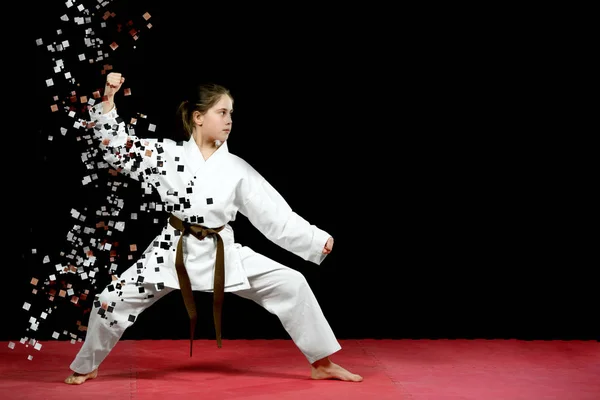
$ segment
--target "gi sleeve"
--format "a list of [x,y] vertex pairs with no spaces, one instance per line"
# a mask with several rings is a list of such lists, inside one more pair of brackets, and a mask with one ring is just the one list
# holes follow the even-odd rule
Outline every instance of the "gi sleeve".
[[103,159],[119,172],[141,182],[148,182],[152,181],[157,172],[157,155],[161,149],[157,139],[141,139],[133,135],[129,135],[126,129],[124,120],[118,116],[115,106],[110,112],[103,114],[103,104],[99,103],[90,109],[90,118],[94,126],[94,136],[99,142],[99,147],[103,154]]
[[241,202],[239,210],[241,214],[247,217],[251,224],[255,227],[266,237],[274,243],[307,261],[320,265],[326,256],[322,251],[330,235],[325,231],[312,224],[294,212],[282,196],[255,170],[248,166],[248,173],[239,187]]

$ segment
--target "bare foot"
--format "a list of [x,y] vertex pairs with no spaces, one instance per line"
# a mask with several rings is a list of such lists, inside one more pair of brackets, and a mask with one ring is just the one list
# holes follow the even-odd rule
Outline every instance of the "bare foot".
[[363,380],[362,376],[352,373],[340,366],[332,362],[327,358],[319,360],[311,365],[311,378],[319,380],[322,379],[335,379],[344,381],[359,382]]
[[78,385],[83,383],[87,380],[96,378],[98,373],[98,368],[90,373],[86,374],[80,374],[75,372],[71,375],[66,378],[64,382],[68,384],[74,384]]

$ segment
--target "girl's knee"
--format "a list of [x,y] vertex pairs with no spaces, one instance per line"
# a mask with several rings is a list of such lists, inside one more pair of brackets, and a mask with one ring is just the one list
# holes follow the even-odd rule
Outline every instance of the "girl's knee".
[[298,292],[305,289],[309,287],[308,283],[304,275],[299,272],[295,270],[290,270],[287,275],[285,279],[285,285],[290,291],[294,292]]
[[101,306],[103,303],[107,304],[116,303],[119,297],[115,288],[111,283],[105,287],[105,288],[98,296],[95,303],[95,307]]

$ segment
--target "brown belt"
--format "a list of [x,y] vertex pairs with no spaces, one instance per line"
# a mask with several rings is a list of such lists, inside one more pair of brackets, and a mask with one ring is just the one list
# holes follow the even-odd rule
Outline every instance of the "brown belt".
[[178,276],[180,288],[183,298],[190,320],[190,358],[192,355],[192,349],[195,327],[197,320],[197,314],[190,279],[184,264],[183,249],[183,238],[186,234],[190,234],[202,241],[207,235],[215,235],[217,240],[217,249],[214,275],[213,304],[213,313],[217,344],[221,349],[221,313],[224,295],[224,284],[225,280],[224,261],[224,250],[223,241],[219,233],[225,226],[213,229],[198,225],[194,225],[184,222],[173,215],[168,219],[170,224],[181,233],[176,252],[176,268]]

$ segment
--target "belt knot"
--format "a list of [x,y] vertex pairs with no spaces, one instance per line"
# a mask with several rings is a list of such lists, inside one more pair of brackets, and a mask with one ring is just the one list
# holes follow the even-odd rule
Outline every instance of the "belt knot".
[[179,240],[176,252],[176,268],[180,287],[184,301],[190,320],[190,357],[192,354],[192,348],[197,314],[190,280],[184,262],[182,240],[184,235],[191,234],[201,241],[209,235],[216,235],[217,247],[214,278],[213,295],[213,309],[215,329],[217,344],[220,349],[221,345],[221,315],[224,296],[224,284],[225,280],[224,261],[224,246],[223,241],[219,233],[224,227],[213,228],[209,228],[198,225],[191,224],[171,215],[168,222],[176,229],[181,232],[182,237]]

